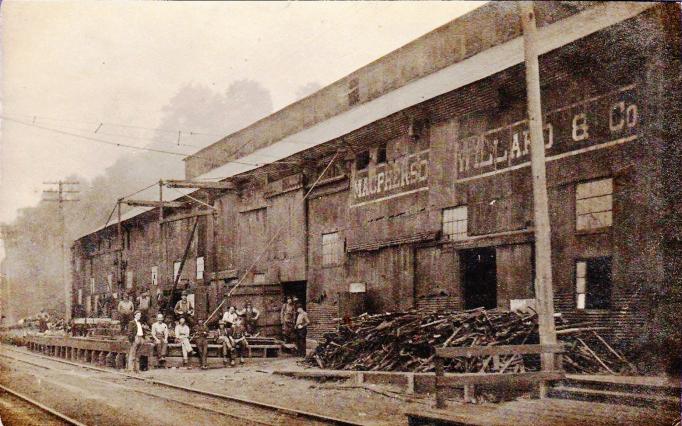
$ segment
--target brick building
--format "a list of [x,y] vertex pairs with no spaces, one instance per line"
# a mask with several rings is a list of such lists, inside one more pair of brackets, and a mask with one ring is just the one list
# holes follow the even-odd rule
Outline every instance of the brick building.
[[[120,230],[115,222],[74,242],[74,305],[92,310],[93,300],[109,293],[144,287],[169,293],[186,248],[188,253],[179,283],[193,290],[198,314],[205,317],[243,276],[231,302],[240,305],[248,299],[266,312],[260,324],[268,334],[279,332],[279,309],[283,295],[297,295],[306,302],[313,321],[312,336],[334,325],[333,319],[359,308],[372,312],[413,307],[466,309],[479,306],[510,308],[533,303],[534,249],[531,178],[521,31],[515,3],[491,3],[447,24],[309,96],[186,158],[186,177],[197,182],[222,182],[219,189],[163,189],[165,206],[160,224],[159,208],[135,208],[122,217]],[[679,164],[679,96],[674,89],[679,83],[679,6],[633,3],[543,2],[536,5],[540,38],[540,67],[552,243],[555,307],[561,315],[609,327],[607,335],[617,341],[637,344],[660,296],[668,291],[679,268],[680,235],[672,212],[679,203],[679,180],[667,171]],[[158,200],[158,187],[134,197]]]

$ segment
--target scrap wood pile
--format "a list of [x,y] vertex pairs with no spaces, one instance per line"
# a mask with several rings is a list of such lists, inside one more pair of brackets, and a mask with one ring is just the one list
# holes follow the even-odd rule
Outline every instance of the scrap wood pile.
[[[315,351],[306,358],[306,363],[320,368],[345,370],[431,372],[435,369],[433,361],[436,347],[457,347],[501,345],[535,344],[539,342],[537,316],[534,312],[514,312],[497,309],[487,310],[480,308],[467,311],[424,313],[417,310],[372,315],[364,314],[339,327],[335,332],[326,333]],[[592,329],[562,324],[558,331],[561,341],[567,344],[567,350],[565,366],[567,372],[616,373],[631,371],[632,365]],[[445,370],[451,372],[492,372],[507,373],[539,370],[539,355],[464,357],[444,361]]]

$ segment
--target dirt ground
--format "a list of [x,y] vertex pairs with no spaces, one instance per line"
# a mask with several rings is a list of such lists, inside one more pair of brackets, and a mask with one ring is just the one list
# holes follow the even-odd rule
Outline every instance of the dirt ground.
[[264,402],[333,416],[373,425],[389,425],[406,424],[406,418],[403,413],[407,406],[420,407],[427,407],[433,404],[432,398],[424,397],[407,397],[391,387],[368,384],[360,386],[344,381],[328,381],[323,383],[315,380],[299,379],[271,374],[276,370],[301,370],[305,368],[299,364],[300,358],[284,357],[275,359],[247,359],[243,366],[210,369],[205,371],[194,369],[158,369],[140,373],[143,377],[148,377],[172,383],[230,395],[235,395]]

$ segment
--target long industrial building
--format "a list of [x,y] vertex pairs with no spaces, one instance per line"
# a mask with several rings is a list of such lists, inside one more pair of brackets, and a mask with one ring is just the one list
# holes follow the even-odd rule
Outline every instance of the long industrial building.
[[[263,312],[259,325],[265,334],[279,334],[279,314],[283,297],[294,294],[304,301],[312,322],[311,338],[334,326],[334,319],[362,311],[379,312],[416,307],[423,309],[532,306],[534,302],[534,231],[523,46],[517,3],[494,1],[435,30],[309,96],[185,158],[186,181],[165,181],[122,202],[138,206],[73,243],[73,316],[95,315],[94,306],[105,297],[145,288],[173,299],[181,288],[192,292],[199,317],[206,317],[234,287],[229,303],[241,306],[248,299]],[[649,3],[537,2],[536,6],[539,36],[541,88],[550,215],[555,310],[564,317],[608,328],[603,334],[615,342],[636,346],[653,320],[653,309],[665,298],[680,273],[680,210],[680,25],[678,5]]]

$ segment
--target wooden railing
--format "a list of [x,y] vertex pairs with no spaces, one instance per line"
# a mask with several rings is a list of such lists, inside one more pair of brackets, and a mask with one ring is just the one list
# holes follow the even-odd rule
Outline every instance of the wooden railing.
[[[538,383],[540,398],[546,397],[548,383],[564,379],[564,373],[560,370],[516,373],[471,373],[451,374],[445,377],[444,370],[444,360],[465,357],[483,357],[487,356],[541,354],[546,353],[562,354],[564,350],[562,345],[545,345],[533,344],[531,345],[483,346],[437,348],[434,359],[435,367],[435,388],[436,408],[445,408],[445,396],[442,389],[449,388],[464,387],[464,402],[472,402],[475,398],[476,385],[493,385],[497,384],[510,385],[534,385]],[[561,364],[558,356],[557,366]]]

